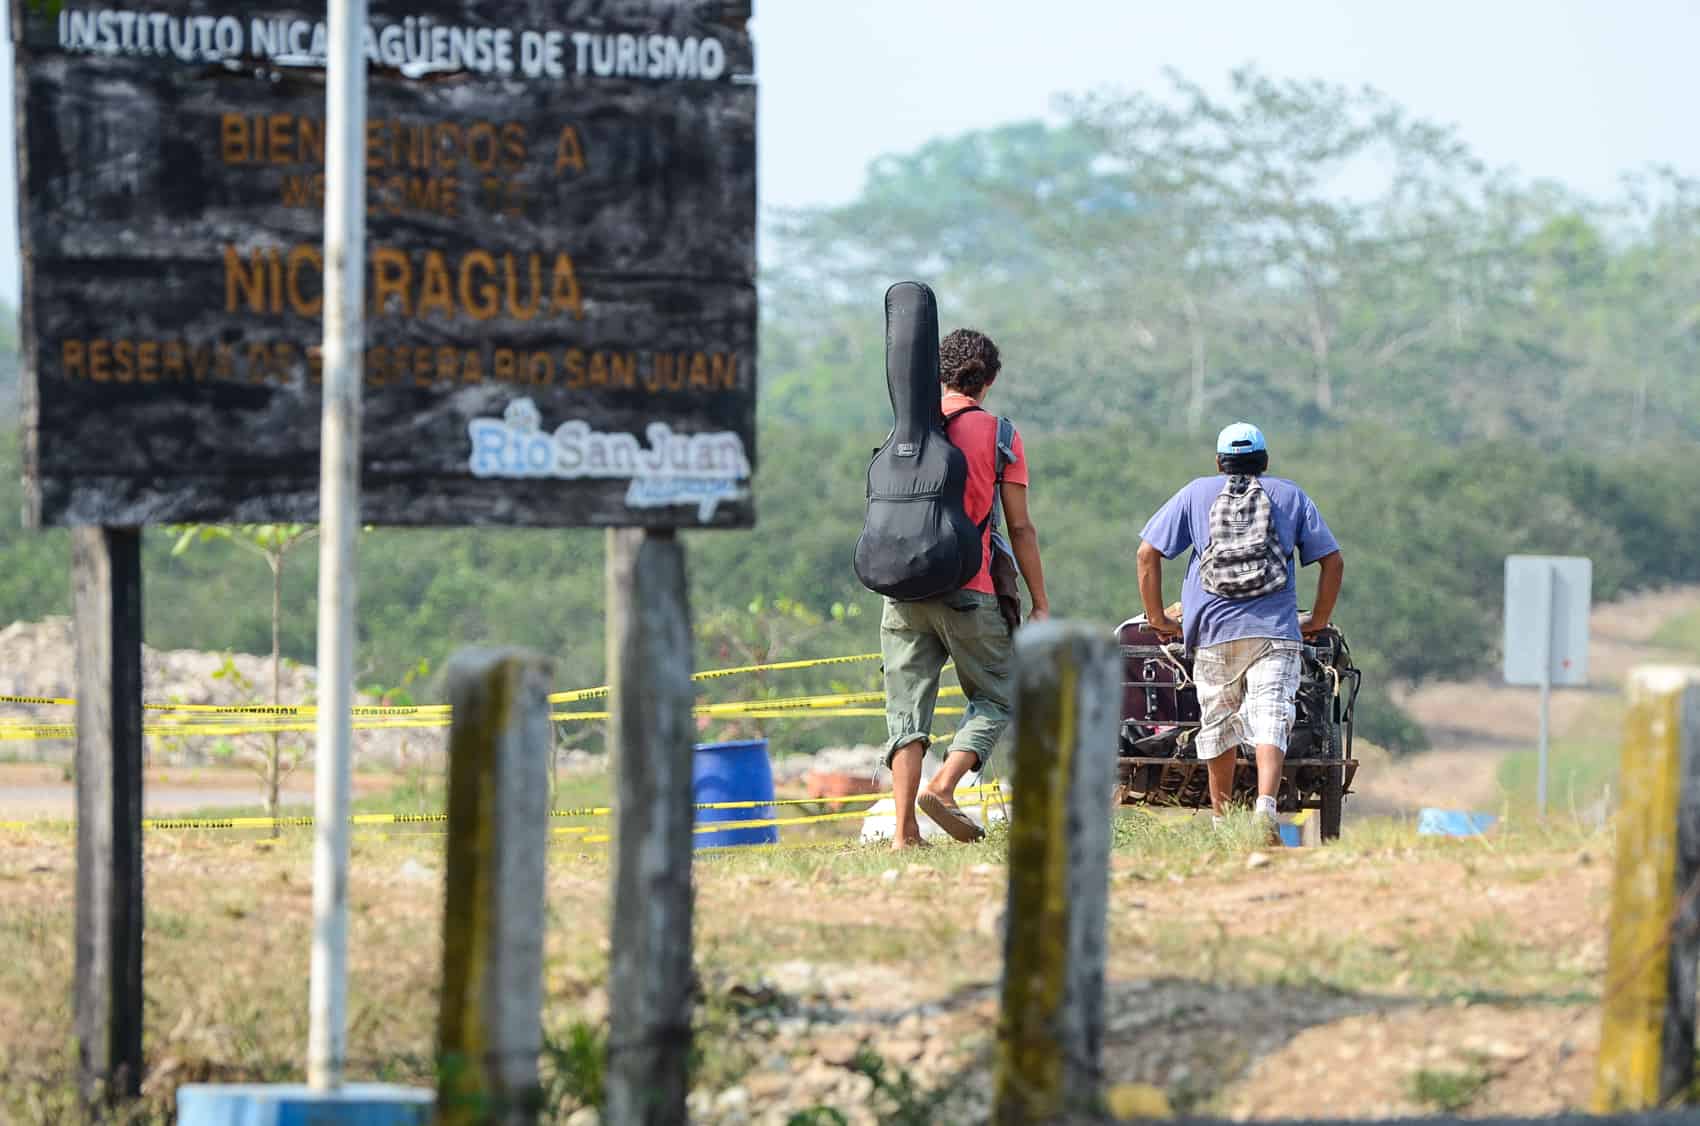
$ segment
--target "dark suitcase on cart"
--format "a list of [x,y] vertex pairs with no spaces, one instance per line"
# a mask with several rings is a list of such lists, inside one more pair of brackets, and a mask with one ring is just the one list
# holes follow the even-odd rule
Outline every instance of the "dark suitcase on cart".
[[[1119,804],[1141,804],[1200,809],[1209,807],[1205,765],[1196,758],[1191,748],[1201,720],[1191,665],[1179,641],[1164,644],[1140,615],[1123,623],[1116,631],[1124,668],[1119,751]],[[1280,811],[1318,810],[1322,840],[1339,837],[1343,805],[1359,764],[1352,758],[1353,714],[1362,679],[1343,634],[1331,626],[1304,643],[1301,680],[1295,700],[1297,717],[1290,741],[1277,802]],[[1256,765],[1250,747],[1240,747],[1234,792],[1236,799],[1249,806],[1256,794]]]

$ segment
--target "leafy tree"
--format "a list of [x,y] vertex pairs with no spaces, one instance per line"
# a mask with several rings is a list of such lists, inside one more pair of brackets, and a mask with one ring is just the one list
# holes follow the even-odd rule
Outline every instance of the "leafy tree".
[[[284,572],[289,553],[317,535],[317,527],[297,524],[234,525],[195,525],[176,528],[177,539],[171,553],[181,556],[198,543],[218,541],[227,542],[264,559],[272,577],[270,666],[271,670],[270,704],[281,706],[282,636]],[[259,767],[265,793],[266,815],[274,818],[278,816],[281,785],[300,763],[304,755],[304,747],[297,743],[286,750],[278,732],[269,735],[269,749],[262,757]],[[225,672],[234,673],[234,665],[227,661]]]

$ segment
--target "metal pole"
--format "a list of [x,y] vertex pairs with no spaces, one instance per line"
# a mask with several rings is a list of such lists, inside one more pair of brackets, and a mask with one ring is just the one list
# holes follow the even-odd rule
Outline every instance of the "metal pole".
[[329,52],[327,63],[327,149],[325,205],[323,395],[320,504],[321,535],[318,634],[318,712],[315,781],[314,921],[311,957],[308,1080],[315,1090],[333,1090],[341,1085],[346,1054],[346,976],[348,831],[351,773],[356,538],[359,525],[359,471],[365,248],[365,61],[362,45],[367,0],[328,0]]
[[1538,814],[1544,818],[1548,808],[1549,750],[1549,719],[1552,673],[1553,634],[1555,627],[1554,607],[1557,581],[1555,568],[1547,567],[1546,573],[1545,613],[1541,655],[1537,798]]

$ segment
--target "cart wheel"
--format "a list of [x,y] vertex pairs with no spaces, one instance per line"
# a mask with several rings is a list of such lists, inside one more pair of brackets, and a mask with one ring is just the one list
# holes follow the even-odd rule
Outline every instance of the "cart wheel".
[[1344,766],[1325,768],[1325,779],[1321,796],[1320,823],[1320,837],[1323,843],[1340,838],[1343,812],[1344,786]]

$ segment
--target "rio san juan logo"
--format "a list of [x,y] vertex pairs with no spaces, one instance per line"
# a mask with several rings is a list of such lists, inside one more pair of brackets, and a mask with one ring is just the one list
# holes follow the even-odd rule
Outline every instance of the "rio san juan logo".
[[643,432],[647,444],[628,432],[603,433],[580,420],[563,421],[552,433],[542,430],[540,412],[530,397],[513,401],[499,418],[477,418],[468,423],[471,442],[470,472],[480,478],[628,479],[625,504],[636,509],[696,505],[700,521],[710,521],[719,503],[743,498],[751,469],[740,435],[727,431],[693,434],[678,434],[664,422],[651,422]]

